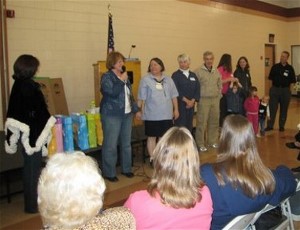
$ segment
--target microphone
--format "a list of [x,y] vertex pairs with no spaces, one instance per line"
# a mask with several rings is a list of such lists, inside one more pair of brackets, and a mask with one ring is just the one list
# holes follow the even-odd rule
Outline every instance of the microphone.
[[123,65],[122,68],[121,73],[127,72],[126,71],[126,66]]
[[130,54],[131,56],[132,49],[136,47],[136,45],[131,45],[130,51],[128,57],[129,60],[130,58]]

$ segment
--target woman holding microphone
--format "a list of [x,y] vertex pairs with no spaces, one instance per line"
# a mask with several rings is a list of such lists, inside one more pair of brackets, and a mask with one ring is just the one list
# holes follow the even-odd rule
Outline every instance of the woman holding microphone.
[[132,164],[131,137],[133,113],[140,113],[137,105],[133,97],[132,90],[124,64],[125,58],[120,52],[112,52],[107,55],[106,66],[108,70],[102,77],[100,89],[103,96],[100,105],[100,109],[103,134],[102,157],[102,170],[104,178],[112,182],[117,182],[118,180],[116,174],[117,148],[118,144],[120,148],[120,161],[122,174],[127,177],[130,178],[134,176],[131,166]]

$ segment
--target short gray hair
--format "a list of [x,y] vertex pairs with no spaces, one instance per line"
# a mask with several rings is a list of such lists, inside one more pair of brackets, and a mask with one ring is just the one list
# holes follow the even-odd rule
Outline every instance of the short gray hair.
[[178,62],[183,61],[188,61],[190,64],[190,58],[187,54],[183,53],[184,54],[180,54],[177,58],[177,60]]
[[81,152],[76,152],[74,153],[58,153],[52,156],[43,170],[40,177],[38,187],[38,200],[39,210],[43,220],[43,224],[52,228],[57,228],[68,229],[80,227],[98,214],[103,205],[103,195],[106,188],[104,180],[100,174],[100,171],[97,162],[92,158]]
[[212,55],[214,58],[214,56],[213,52],[209,51],[205,51],[203,54],[203,58],[206,58],[204,57]]

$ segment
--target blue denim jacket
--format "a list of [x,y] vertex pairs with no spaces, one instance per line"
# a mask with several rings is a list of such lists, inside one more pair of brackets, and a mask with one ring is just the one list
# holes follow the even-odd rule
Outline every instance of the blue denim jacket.
[[101,101],[100,104],[100,113],[103,114],[107,115],[120,116],[125,115],[125,95],[124,84],[126,84],[130,91],[130,95],[131,111],[133,113],[135,113],[139,111],[139,109],[136,103],[132,94],[132,88],[130,82],[128,81],[125,83],[118,78],[114,72],[110,70],[104,74],[103,75],[101,79],[101,84],[100,89],[103,96]]

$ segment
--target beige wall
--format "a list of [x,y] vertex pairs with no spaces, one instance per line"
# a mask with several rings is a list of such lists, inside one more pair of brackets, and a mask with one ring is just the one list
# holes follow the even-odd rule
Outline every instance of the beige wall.
[[94,96],[93,75],[92,64],[99,60],[105,60],[106,56],[107,36],[107,4],[111,4],[115,37],[115,48],[127,56],[132,43],[136,45],[131,56],[140,58],[142,65],[142,73],[145,73],[150,59],[155,56],[162,58],[166,67],[166,74],[170,75],[177,67],[176,57],[179,53],[186,52],[192,57],[192,70],[202,64],[202,53],[207,50],[215,52],[215,65],[217,65],[220,57],[224,52],[232,54],[234,67],[238,57],[244,55],[248,57],[250,63],[253,82],[258,88],[261,96],[264,92],[264,62],[262,58],[264,54],[264,46],[268,41],[268,33],[275,33],[275,43],[278,57],[281,50],[290,50],[290,45],[300,45],[300,21],[292,22],[229,10],[225,8],[215,8],[207,6],[175,1],[84,1],[36,0],[32,1],[22,0],[7,0],[7,8],[15,10],[16,17],[7,21],[8,32],[9,68],[11,76],[13,62],[20,54],[30,53],[38,57],[41,63],[39,76],[56,77],[62,77],[64,83],[67,100],[70,112],[80,112],[85,110]]

